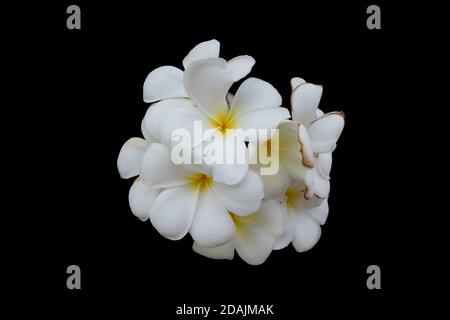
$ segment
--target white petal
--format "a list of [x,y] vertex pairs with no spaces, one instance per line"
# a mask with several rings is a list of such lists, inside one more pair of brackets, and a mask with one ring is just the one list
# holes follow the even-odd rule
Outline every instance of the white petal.
[[300,85],[293,90],[291,98],[292,112],[292,119],[296,122],[303,125],[307,126],[315,117],[316,111],[320,101],[323,89],[322,90],[322,86],[316,85],[310,83],[306,83]]
[[307,188],[305,182],[296,180],[297,181],[292,181],[289,191],[299,194],[300,195],[290,200],[291,205],[290,209],[291,213],[302,214],[308,211],[308,210],[321,204],[323,200],[315,196],[310,197],[312,198],[307,197]]
[[234,225],[232,219],[215,194],[211,189],[200,193],[197,208],[195,213],[195,217],[190,230],[190,233],[195,242],[204,247],[213,247],[220,246],[228,242],[233,238],[234,232]]
[[253,110],[279,107],[282,101],[281,97],[277,90],[269,83],[257,78],[248,78],[241,84],[236,93],[231,108],[231,112],[234,117],[236,117],[243,112]]
[[316,114],[315,118],[318,118],[324,115],[324,112],[320,109],[318,108],[316,112]]
[[147,128],[145,124],[145,117],[141,122],[141,131],[144,137],[148,144],[149,143],[154,142],[158,142],[152,135]]
[[314,194],[318,197],[322,199],[327,199],[330,191],[330,183],[329,179],[325,178],[322,176],[317,168],[315,168],[314,171],[315,176],[314,177]]
[[325,152],[327,153],[322,153],[318,154],[317,161],[317,163],[318,169],[323,178],[329,179],[330,177],[330,173],[332,165],[332,152]]
[[273,198],[277,198],[285,194],[286,190],[289,186],[289,177],[281,163],[279,166],[277,173],[273,175],[260,175],[263,181],[264,189],[264,198],[267,199]]
[[199,244],[194,242],[193,245],[193,250],[197,253],[206,257],[213,259],[225,259],[232,260],[234,256],[234,252],[235,248],[234,244],[234,240],[232,240],[228,242],[221,246],[208,248],[200,246]]
[[220,50],[220,44],[217,40],[213,39],[208,41],[202,42],[195,46],[183,60],[183,65],[185,69],[189,66],[189,64],[195,61],[207,58],[218,58]]
[[147,186],[138,178],[133,184],[129,192],[129,202],[131,210],[135,216],[144,221],[148,219],[155,199],[159,192],[159,189],[154,189]]
[[312,208],[308,210],[308,214],[321,225],[325,224],[328,215],[329,209],[327,200],[323,200],[320,205]]
[[283,231],[283,221],[285,214],[280,204],[274,200],[264,201],[260,210],[256,213],[246,217],[239,217],[235,216],[234,220],[236,225],[236,240],[235,242],[236,250],[241,258],[248,263],[254,265],[258,265],[264,262],[268,257],[273,249],[277,238]]
[[344,126],[344,114],[341,112],[332,112],[325,115],[315,120],[311,124],[308,130],[308,132],[312,142],[312,147],[314,152],[319,153],[327,152],[331,151],[339,138]]
[[307,129],[303,125],[299,125],[299,134],[298,139],[300,143],[301,147],[300,151],[302,156],[302,164],[306,167],[310,168],[314,167],[314,158],[311,139],[309,137]]
[[201,60],[195,61],[188,66],[184,74],[184,84],[186,91],[190,97],[202,111],[212,119],[218,120],[225,117],[228,112],[228,107],[226,99],[227,92],[233,83],[232,80],[226,71],[226,62],[222,59],[216,59],[210,58]]
[[228,61],[227,66],[227,71],[232,79],[234,81],[238,81],[243,78],[250,73],[251,70],[255,63],[255,61],[253,57],[247,55],[243,55],[234,58]]
[[177,99],[167,99],[153,104],[148,108],[146,113],[144,117],[143,124],[146,130],[155,142],[161,142],[161,136],[162,122],[166,114],[170,111],[177,109],[189,109],[193,108],[194,104],[192,100],[183,98]]
[[183,167],[172,163],[169,150],[161,144],[153,142],[144,154],[142,162],[142,167],[140,173],[142,179],[145,183],[153,188],[167,188],[174,187],[186,184],[190,181],[188,179],[189,173]]
[[236,127],[246,130],[251,129],[257,130],[262,129],[273,129],[277,128],[278,124],[282,121],[290,117],[289,110],[280,106],[275,108],[271,108],[263,109],[248,111],[244,113],[239,114],[235,119]]
[[276,239],[283,233],[285,224],[285,220],[287,215],[287,208],[285,203],[274,199],[267,200],[263,200],[259,209],[254,213],[250,215],[246,216],[239,216],[235,219],[244,224],[251,224],[259,227],[272,234]]
[[152,71],[147,77],[144,83],[143,90],[143,95],[144,101],[148,103],[164,99],[173,98],[183,97],[187,97],[187,95],[183,85],[183,71],[175,67],[171,66],[162,66]]
[[[180,130],[180,129],[189,134],[190,138],[183,142],[191,143],[191,147],[195,147],[203,141],[203,134],[205,130],[212,128],[212,122],[201,112],[199,108],[193,106],[189,106],[184,108],[174,108],[166,113],[160,122],[161,130],[160,128],[161,140],[166,146],[172,146],[184,141],[177,141],[175,130]],[[201,125],[201,130],[197,133],[194,132],[196,122]]]
[[148,144],[145,139],[134,137],[125,142],[120,151],[117,161],[117,165],[119,173],[122,178],[127,179],[138,175],[141,165],[142,157],[148,146]]
[[190,186],[180,186],[182,187],[170,188],[162,191],[156,198],[150,213],[150,221],[160,234],[169,239],[174,240],[178,240],[184,237],[188,232],[193,220],[198,196],[198,192],[194,191]]
[[321,228],[310,215],[304,213],[295,216],[295,235],[292,243],[295,249],[299,252],[303,252],[308,250],[312,248],[318,241],[320,237],[321,233]]
[[214,184],[213,189],[227,210],[237,215],[247,215],[256,212],[259,208],[264,195],[263,190],[263,184],[259,175],[253,171],[249,170],[243,179],[238,183],[234,185],[228,185],[216,182]]
[[284,226],[282,234],[278,237],[274,245],[274,250],[279,250],[284,248],[288,246],[292,241],[294,237],[294,230],[295,232],[294,225],[295,227],[294,220],[294,215],[290,213],[289,214],[287,209],[286,211],[284,221]]
[[248,171],[248,164],[212,164],[213,172],[213,176],[214,180],[220,183],[228,185],[235,185],[239,182],[242,181]]
[[292,77],[290,84],[291,82],[291,86],[292,90],[295,90],[299,85],[304,84],[307,82],[303,79],[299,77],[294,77],[293,79]]
[[[225,146],[233,146],[224,150],[223,155],[204,155],[209,159],[214,159],[218,160],[222,159],[221,163],[216,161],[212,165],[214,182],[215,181],[229,185],[234,185],[242,180],[245,176],[248,170],[248,152],[244,142],[240,139],[237,139],[234,144],[230,141],[231,137],[227,135],[224,139],[221,135],[216,137],[212,143],[212,144],[207,147],[212,147],[216,144],[215,149],[220,150],[218,144],[221,143]],[[226,157],[229,151],[232,162],[228,162]],[[205,154],[209,154],[211,153],[205,150]],[[223,138],[222,142],[218,141]],[[232,156],[234,151],[234,158]]]

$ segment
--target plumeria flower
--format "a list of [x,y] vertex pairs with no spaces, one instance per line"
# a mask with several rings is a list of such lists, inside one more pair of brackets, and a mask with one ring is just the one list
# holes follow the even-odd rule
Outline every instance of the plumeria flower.
[[306,188],[304,183],[292,179],[290,183],[285,190],[284,198],[279,199],[285,204],[286,210],[286,216],[283,234],[277,240],[274,249],[282,249],[292,242],[295,249],[299,252],[303,252],[312,248],[319,240],[321,233],[321,227],[326,221],[328,214],[328,204],[327,199],[321,199],[315,196],[309,199],[305,198]]
[[[226,60],[210,58],[191,62],[184,74],[184,86],[189,97],[183,101],[186,107],[170,108],[162,118],[159,135],[163,143],[170,146],[172,142],[172,135],[175,130],[182,128],[193,134],[195,121],[201,121],[203,131],[207,130],[215,133],[213,141],[207,143],[227,144],[227,134],[232,130],[240,129],[244,130],[275,129],[281,120],[289,118],[289,111],[285,108],[280,107],[281,103],[281,97],[275,88],[265,81],[255,78],[248,78],[241,84],[229,105],[227,98],[228,93],[233,82],[228,73]],[[248,162],[242,163],[212,164],[212,173],[215,180],[231,185],[237,183],[246,175],[248,168]],[[247,157],[247,150],[244,136],[237,136],[236,153],[238,158]],[[205,142],[203,135],[200,141],[193,141],[193,145]]]
[[332,157],[331,153],[335,149],[336,143],[339,138],[344,126],[344,112],[332,112],[325,114],[318,108],[322,93],[322,86],[306,83],[302,78],[292,78],[291,83],[293,89],[291,97],[292,117],[293,121],[298,127],[299,141],[301,145],[302,154],[307,156],[302,163],[305,167],[314,168],[313,172],[314,176],[313,183],[314,194],[320,198],[327,198],[330,190],[329,175],[331,168]]
[[163,189],[155,198],[150,213],[150,221],[160,234],[169,239],[176,240],[181,239],[189,232],[196,243],[206,247],[213,247],[222,245],[230,241],[233,237],[235,228],[232,217],[227,212],[232,212],[238,217],[244,217],[258,210],[263,197],[263,186],[260,178],[254,171],[248,171],[240,182],[231,186],[214,179],[209,166],[197,165],[174,165],[171,160],[169,148],[159,143],[152,143],[143,155],[142,164],[140,175],[144,183],[151,188]]
[[263,200],[261,206],[257,212],[247,216],[241,216],[228,212],[234,224],[235,232],[233,239],[221,246],[213,247],[208,248],[200,245],[195,241],[193,245],[193,250],[198,253],[209,258],[218,259],[233,259],[235,250],[243,260],[252,265],[257,265],[261,264],[268,258],[274,247],[277,239],[282,233],[284,228],[285,210],[285,204],[272,199],[273,200]]
[[[162,66],[152,71],[147,77],[144,83],[143,92],[143,97],[145,102],[154,102],[160,100],[172,98],[183,98],[188,97],[183,84],[183,71],[173,66]],[[207,58],[219,58],[220,44],[216,39],[203,42],[194,47],[183,60],[183,67],[186,69],[192,62]],[[233,81],[237,81],[248,75],[256,61],[250,56],[246,55],[242,55],[229,60],[226,64],[226,72]]]
[[[265,195],[278,196],[281,189],[277,186],[287,182],[287,177],[304,182],[305,186],[305,198],[310,199],[314,196],[321,198],[327,198],[330,190],[329,176],[332,163],[332,152],[343,129],[344,123],[344,112],[323,113],[318,107],[323,87],[308,83],[300,78],[294,78],[291,82],[293,90],[291,98],[293,121],[287,120],[279,122],[277,135],[278,145],[270,144],[271,141],[261,142],[258,147],[267,150],[267,157],[272,161],[278,160],[280,164],[280,171],[274,176],[263,176],[265,191]],[[256,145],[250,144],[251,158],[256,156]],[[267,162],[267,158],[257,162]]]
[[[125,142],[120,151],[117,161],[117,165],[120,176],[124,179],[127,179],[138,176],[140,171],[142,159],[145,152],[152,142],[147,133],[143,132],[145,139],[134,137]],[[160,190],[156,188],[151,188],[145,185],[139,177],[137,177],[130,189],[129,194],[129,204],[132,212],[135,216],[144,221],[148,219],[153,202]]]

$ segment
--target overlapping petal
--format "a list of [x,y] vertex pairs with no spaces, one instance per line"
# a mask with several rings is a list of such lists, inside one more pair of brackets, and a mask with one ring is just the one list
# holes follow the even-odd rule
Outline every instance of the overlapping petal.
[[233,82],[226,69],[227,65],[226,61],[222,59],[216,59],[210,58],[192,62],[187,68],[184,74],[184,85],[188,95],[205,114],[212,119],[218,121],[228,113],[228,107],[226,99],[226,96]]
[[150,213],[150,220],[152,224],[159,233],[165,237],[172,240],[178,240],[184,237],[191,227],[194,216],[198,198],[198,192],[185,185],[178,187],[165,189],[156,197]]
[[202,42],[195,46],[188,54],[183,60],[183,65],[185,69],[193,62],[199,60],[209,58],[218,58],[220,50],[220,44],[217,40],[213,39],[208,41]]
[[234,234],[234,224],[226,209],[222,204],[215,193],[211,191],[208,191],[200,194],[198,203],[195,214],[195,217],[190,230],[190,233],[195,242],[204,247],[214,247],[223,245],[231,240]]
[[341,112],[332,112],[325,115],[319,118],[314,120],[311,124],[308,130],[312,143],[312,147],[313,151],[319,153],[328,152],[332,151],[333,148],[339,138],[344,126],[344,114]]
[[129,204],[132,212],[135,216],[144,221],[149,218],[151,209],[153,205],[154,201],[160,190],[159,189],[151,188],[144,184],[141,179],[138,178],[133,184],[129,192]]
[[291,98],[292,112],[292,119],[296,122],[307,126],[315,117],[316,113],[321,97],[323,89],[322,86],[316,85],[309,83],[304,83],[299,85],[293,90]]
[[185,89],[183,85],[183,71],[175,67],[171,66],[162,66],[152,71],[147,77],[144,83],[143,90],[143,97],[144,101],[149,103],[164,99],[183,97],[187,97]]
[[225,207],[230,211],[241,216],[248,215],[257,211],[259,208],[264,195],[263,183],[260,176],[256,172],[249,170],[243,179],[238,183],[233,185],[229,185],[221,183],[215,183],[213,188],[219,198]]

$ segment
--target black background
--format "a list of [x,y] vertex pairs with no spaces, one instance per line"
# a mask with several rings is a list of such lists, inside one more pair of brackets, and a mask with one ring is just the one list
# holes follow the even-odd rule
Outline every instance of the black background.
[[[68,311],[83,314],[88,312],[111,313],[122,310],[143,312],[146,317],[174,318],[177,306],[184,304],[218,306],[222,304],[274,304],[278,319],[300,318],[308,311],[350,316],[384,315],[396,302],[398,295],[405,294],[405,248],[398,236],[398,216],[403,216],[386,185],[389,164],[383,156],[396,148],[396,139],[389,138],[394,131],[395,105],[395,75],[402,57],[398,50],[406,34],[394,17],[400,11],[382,2],[377,2],[382,12],[382,30],[368,30],[366,8],[371,2],[340,4],[298,1],[265,4],[168,2],[161,3],[101,2],[74,1],[39,6],[46,19],[38,14],[31,34],[35,41],[24,45],[35,60],[32,77],[39,102],[29,107],[28,120],[39,121],[39,129],[29,137],[34,141],[29,146],[40,175],[28,199],[40,210],[30,212],[28,223],[31,233],[29,261],[38,261],[38,296],[45,299],[41,307],[63,306]],[[162,238],[148,222],[143,223],[132,215],[128,205],[128,191],[132,181],[120,179],[115,163],[122,144],[129,138],[140,135],[140,124],[148,105],[142,101],[142,85],[148,73],[160,65],[181,66],[181,61],[195,44],[215,38],[221,42],[221,57],[228,59],[241,54],[249,54],[257,60],[251,75],[272,83],[283,97],[283,106],[289,106],[290,79],[296,75],[325,87],[320,106],[325,112],[340,110],[346,113],[346,124],[333,158],[332,187],[329,201],[330,213],[319,243],[309,252],[298,254],[292,247],[274,252],[262,266],[249,266],[236,255],[233,261],[211,260],[193,253],[191,237],[175,242]],[[72,264],[80,265],[82,272],[82,290],[66,289],[66,267]],[[81,30],[67,30],[66,25],[66,7],[77,3],[81,8]],[[382,272],[382,290],[368,290],[366,268],[372,264],[380,265]],[[398,183],[393,176],[389,182],[395,187]]]

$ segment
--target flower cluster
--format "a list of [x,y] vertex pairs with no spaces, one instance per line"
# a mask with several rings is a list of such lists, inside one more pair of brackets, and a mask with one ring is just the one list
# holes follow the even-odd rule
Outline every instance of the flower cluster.
[[[248,78],[241,83],[233,95],[230,91],[232,85],[247,76],[256,61],[248,55],[239,56],[227,61],[219,57],[220,42],[213,40],[197,44],[183,60],[184,70],[171,66],[160,67],[150,72],[144,83],[143,92],[144,101],[151,104],[144,117],[141,127],[144,138],[131,138],[122,146],[117,163],[121,178],[136,177],[129,193],[129,204],[134,215],[144,221],[148,219],[161,235],[172,240],[179,240],[189,233],[193,240],[193,250],[201,255],[216,259],[233,259],[235,250],[246,263],[255,265],[263,263],[273,250],[282,249],[291,243],[298,252],[309,250],[317,243],[328,214],[328,196],[330,189],[330,174],[333,152],[344,125],[344,114],[340,112],[323,113],[318,107],[322,93],[322,87],[297,78],[292,78],[291,111],[281,106],[282,98],[274,87],[261,79]],[[266,134],[249,135],[251,129],[258,133],[265,130]],[[226,154],[227,161],[219,161],[222,155]],[[266,170],[275,162],[274,170]],[[175,159],[176,154],[184,160]],[[228,158],[231,149],[234,155]],[[190,139],[184,139],[185,132]]]

